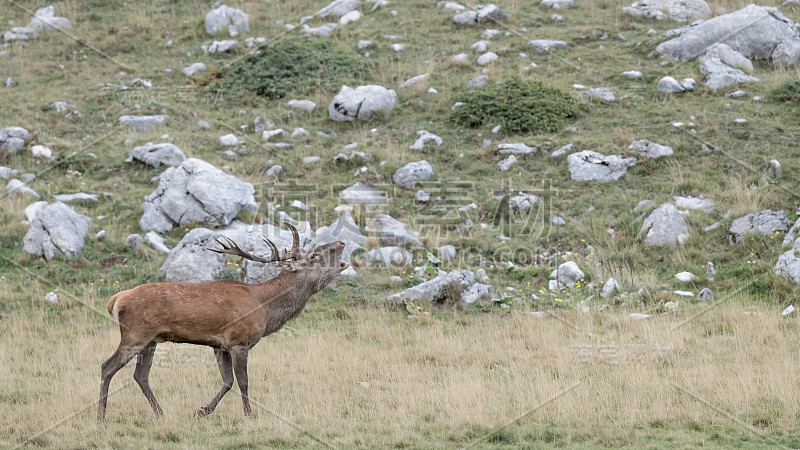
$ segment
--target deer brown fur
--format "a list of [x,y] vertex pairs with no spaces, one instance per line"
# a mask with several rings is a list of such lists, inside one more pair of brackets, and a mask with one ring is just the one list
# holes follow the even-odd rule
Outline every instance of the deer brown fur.
[[264,237],[273,253],[270,259],[266,260],[244,252],[229,238],[226,243],[218,241],[223,248],[210,250],[239,256],[259,262],[277,262],[281,271],[279,276],[260,284],[248,284],[236,281],[218,281],[203,283],[156,283],[143,285],[116,294],[108,302],[107,309],[120,324],[121,340],[117,350],[102,366],[100,398],[98,408],[98,419],[103,420],[105,416],[109,384],[114,374],[136,356],[137,360],[134,377],[156,415],[162,415],[162,410],[149,386],[149,374],[156,346],[165,341],[209,346],[213,348],[223,381],[222,388],[209,404],[199,409],[196,414],[202,416],[212,413],[221,399],[231,388],[235,377],[241,392],[245,415],[251,415],[251,410],[248,396],[247,363],[248,351],[262,338],[278,330],[288,321],[300,314],[312,295],[320,291],[350,264],[341,260],[345,243],[336,242],[305,251],[298,251],[299,237],[296,229],[287,223],[293,234],[293,248],[280,257],[273,243]]

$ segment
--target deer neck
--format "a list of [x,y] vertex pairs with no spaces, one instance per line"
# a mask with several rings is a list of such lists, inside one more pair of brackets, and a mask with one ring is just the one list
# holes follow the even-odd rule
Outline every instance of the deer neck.
[[277,277],[260,284],[254,286],[254,297],[262,306],[266,315],[267,328],[264,336],[278,330],[285,323],[298,315],[305,307],[310,297],[314,292],[309,283],[305,283],[299,272],[282,271]]

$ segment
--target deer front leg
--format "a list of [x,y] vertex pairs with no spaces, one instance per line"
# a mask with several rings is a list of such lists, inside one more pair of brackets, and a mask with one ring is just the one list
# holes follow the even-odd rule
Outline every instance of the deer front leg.
[[199,409],[196,413],[196,417],[203,417],[213,412],[221,399],[232,387],[234,380],[234,375],[232,367],[231,354],[227,351],[223,349],[214,349],[217,362],[223,381],[223,385],[220,391],[208,405]]
[[238,347],[230,350],[232,358],[233,367],[242,398],[245,417],[252,415],[248,394],[247,359],[249,348],[245,347]]

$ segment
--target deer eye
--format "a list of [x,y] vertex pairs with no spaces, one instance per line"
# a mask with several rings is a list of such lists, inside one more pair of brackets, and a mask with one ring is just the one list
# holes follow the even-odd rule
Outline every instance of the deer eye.
[[310,259],[316,259],[318,255],[316,254],[311,254],[310,257]]

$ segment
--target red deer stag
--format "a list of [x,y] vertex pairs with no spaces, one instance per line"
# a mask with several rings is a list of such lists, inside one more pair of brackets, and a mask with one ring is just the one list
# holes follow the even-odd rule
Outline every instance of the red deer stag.
[[279,276],[260,284],[248,284],[236,281],[217,281],[202,283],[158,283],[142,285],[116,294],[108,301],[107,308],[120,325],[121,339],[118,349],[102,366],[101,387],[97,416],[100,421],[105,417],[109,385],[113,376],[136,355],[137,359],[134,377],[157,416],[162,415],[162,410],[149,386],[149,373],[157,344],[165,341],[211,346],[214,351],[223,382],[222,388],[209,404],[196,412],[199,417],[212,413],[219,401],[232,387],[235,375],[241,393],[245,415],[251,415],[248,393],[247,362],[248,352],[261,338],[274,333],[303,310],[312,295],[320,291],[350,264],[341,260],[345,242],[335,242],[306,251],[299,251],[299,235],[296,228],[284,222],[293,234],[293,247],[280,256],[275,244],[262,236],[272,253],[269,259],[260,258],[244,251],[231,239],[223,236],[226,242],[217,241],[221,248],[207,249],[219,253],[235,255],[261,263],[277,263],[281,271]]

